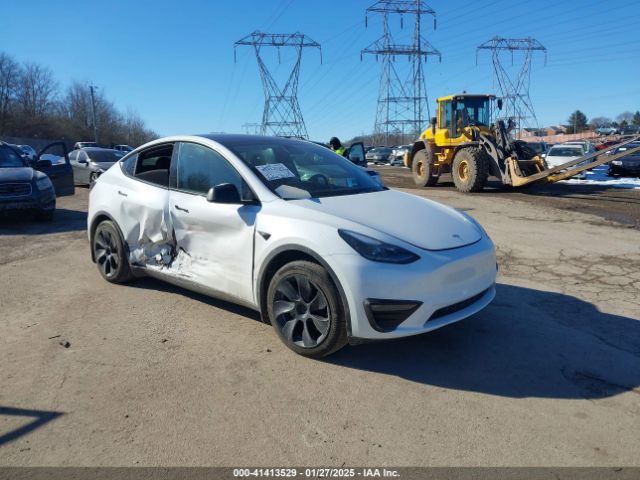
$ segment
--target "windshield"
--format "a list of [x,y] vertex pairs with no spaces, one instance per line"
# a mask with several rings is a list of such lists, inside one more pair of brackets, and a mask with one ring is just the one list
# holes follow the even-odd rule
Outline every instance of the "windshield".
[[391,148],[383,147],[379,147],[371,149],[369,153],[375,154],[376,153],[385,154],[389,154],[393,151],[392,150]]
[[111,163],[115,162],[119,160],[124,156],[124,152],[107,150],[100,151],[96,150],[97,151],[86,151],[92,161],[100,163]]
[[547,156],[568,157],[578,157],[583,155],[583,149],[579,145],[574,147],[552,147],[549,152]]
[[19,168],[26,167],[25,163],[19,155],[10,148],[5,146],[0,146],[0,168]]
[[541,153],[544,152],[545,148],[543,143],[537,142],[529,142],[527,145],[537,153]]
[[465,97],[464,100],[460,100],[456,101],[456,121],[458,129],[470,125],[482,125],[486,126],[490,125],[489,110],[489,99],[480,97],[476,98],[472,97]]
[[263,183],[272,191],[284,199],[327,197],[381,191],[385,189],[364,170],[343,157],[324,147],[303,141],[274,138],[257,138],[224,142],[227,147],[255,172]]

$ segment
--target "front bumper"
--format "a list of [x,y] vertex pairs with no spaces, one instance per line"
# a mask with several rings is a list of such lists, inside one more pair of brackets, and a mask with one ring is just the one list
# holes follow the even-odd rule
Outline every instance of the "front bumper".
[[7,214],[16,211],[40,211],[55,210],[56,206],[56,196],[53,188],[43,191],[39,191],[34,188],[31,194],[27,196],[17,197],[0,197],[0,212]]
[[640,176],[640,162],[636,163],[623,163],[623,165],[617,165],[609,164],[609,174],[615,175],[628,176]]
[[[336,255],[331,258],[334,270],[345,292],[349,306],[351,321],[350,337],[369,340],[396,338],[424,333],[461,320],[481,310],[491,302],[495,295],[495,284],[497,272],[494,245],[484,236],[478,243],[464,247],[442,251],[422,251],[420,260],[411,264],[400,265],[371,262],[357,255]],[[386,321],[380,322],[380,314]],[[376,308],[371,307],[376,305],[383,305]]]

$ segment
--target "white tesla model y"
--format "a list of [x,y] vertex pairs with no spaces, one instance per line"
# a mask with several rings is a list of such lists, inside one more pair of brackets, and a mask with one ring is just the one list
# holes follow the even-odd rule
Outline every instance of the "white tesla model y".
[[[463,319],[483,309],[495,296],[496,262],[494,246],[481,226],[470,216],[427,199],[385,188],[373,175],[323,146],[301,140],[243,135],[206,135],[166,137],[137,148],[100,176],[90,193],[88,228],[92,257],[104,279],[118,284],[142,275],[150,275],[180,286],[257,309],[289,348],[310,358],[327,355],[347,344],[372,339],[386,339],[423,333]],[[351,154],[365,158],[362,145],[354,145]]]

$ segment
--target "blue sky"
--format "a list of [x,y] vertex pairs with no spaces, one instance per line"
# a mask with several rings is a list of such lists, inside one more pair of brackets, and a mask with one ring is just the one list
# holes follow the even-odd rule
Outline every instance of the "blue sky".
[[[234,42],[256,30],[272,33],[303,32],[322,45],[322,65],[317,50],[309,49],[303,55],[298,96],[310,138],[325,141],[333,134],[345,139],[373,130],[379,85],[380,64],[372,57],[360,58],[360,51],[382,35],[381,17],[371,14],[365,30],[365,11],[375,0],[245,0],[241,1],[91,0],[0,0],[4,20],[0,38],[0,49],[22,62],[36,62],[50,67],[63,88],[74,80],[94,82],[123,111],[132,107],[161,135],[219,131],[243,132],[242,124],[261,121],[264,98],[255,57],[250,47],[239,49],[234,63]],[[427,87],[432,110],[436,97],[465,90],[469,92],[494,92],[490,54],[481,52],[476,66],[476,47],[496,35],[511,38],[536,37],[548,50],[546,66],[543,55],[533,55],[530,96],[541,125],[564,123],[572,111],[580,108],[589,118],[600,116],[616,117],[620,112],[640,110],[640,3],[636,0],[573,0],[565,1],[475,0],[434,0],[425,2],[437,13],[437,29],[424,28],[424,37],[442,53],[442,63],[430,59],[427,65]],[[279,66],[275,53],[265,56],[278,80],[287,72],[292,55],[283,49]],[[409,20],[402,31],[398,19],[390,21],[398,42],[410,39]]]

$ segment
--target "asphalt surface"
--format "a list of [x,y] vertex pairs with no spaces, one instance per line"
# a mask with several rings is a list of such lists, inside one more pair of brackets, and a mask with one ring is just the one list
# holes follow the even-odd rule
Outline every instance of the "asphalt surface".
[[[639,193],[619,191],[588,192],[560,186],[553,196],[527,192],[491,192],[466,196],[446,186],[410,191],[467,211],[481,222],[497,245],[500,268],[497,298],[488,308],[471,318],[423,336],[346,348],[321,362],[302,358],[289,351],[252,311],[148,279],[117,287],[103,281],[90,259],[85,230],[87,189],[76,189],[76,196],[59,199],[59,211],[52,224],[41,224],[27,218],[0,219],[0,465],[93,466],[191,465],[242,466],[250,465],[365,466],[596,466],[640,466],[640,233],[637,229]],[[409,187],[407,170],[381,168],[386,184]]]

